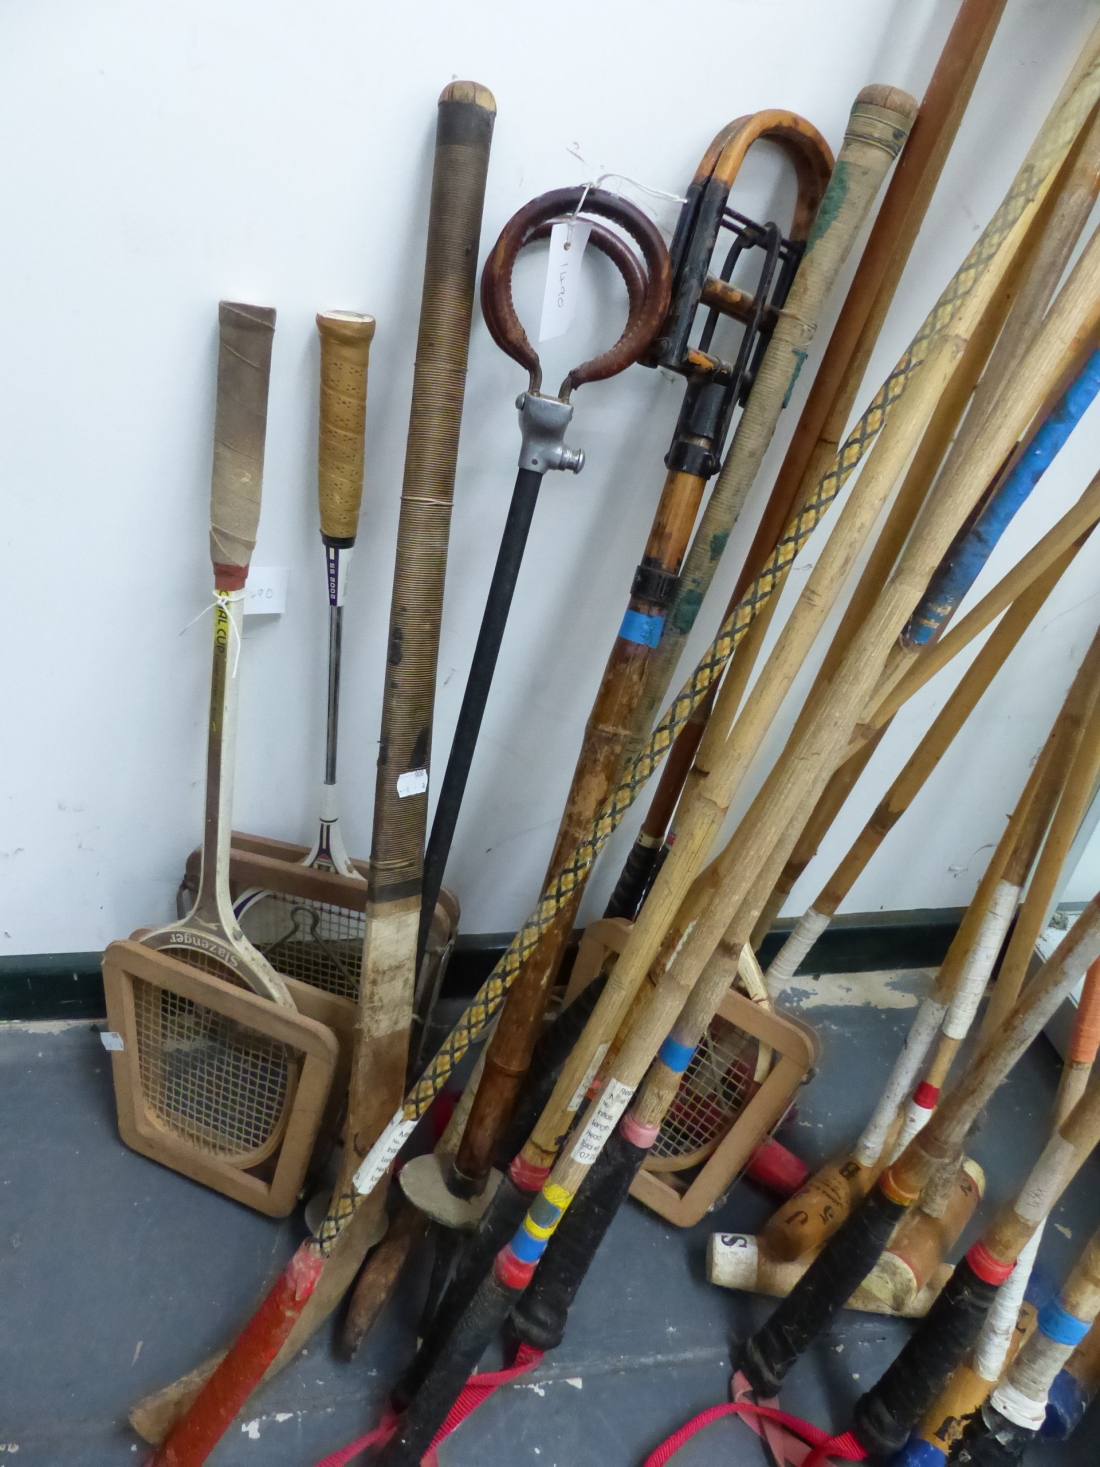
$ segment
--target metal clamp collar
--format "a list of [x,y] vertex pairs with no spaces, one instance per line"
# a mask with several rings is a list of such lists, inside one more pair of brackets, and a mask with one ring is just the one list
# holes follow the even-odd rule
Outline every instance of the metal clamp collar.
[[527,391],[520,394],[516,400],[523,439],[519,459],[519,467],[541,475],[551,470],[564,470],[579,473],[584,466],[585,456],[583,450],[571,449],[564,444],[564,435],[573,414],[573,404],[555,397],[546,397],[534,392]]

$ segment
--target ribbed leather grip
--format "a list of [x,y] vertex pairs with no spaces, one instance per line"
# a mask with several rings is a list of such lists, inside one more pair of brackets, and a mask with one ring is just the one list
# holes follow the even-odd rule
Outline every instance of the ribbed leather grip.
[[405,773],[428,769],[442,599],[486,176],[495,111],[492,95],[478,84],[461,82],[448,86],[440,97],[422,300],[401,503],[389,635],[369,881],[374,902],[394,901],[419,894],[428,792],[399,795],[398,782]]
[[347,547],[356,537],[363,487],[366,407],[369,352],[376,325],[372,316],[340,311],[320,313],[316,317],[321,349],[319,424],[318,435],[318,491],[321,531],[325,539]]
[[210,551],[218,590],[242,590],[256,538],[260,512],[272,341],[276,314],[275,309],[223,301],[219,305],[219,350],[210,509]]

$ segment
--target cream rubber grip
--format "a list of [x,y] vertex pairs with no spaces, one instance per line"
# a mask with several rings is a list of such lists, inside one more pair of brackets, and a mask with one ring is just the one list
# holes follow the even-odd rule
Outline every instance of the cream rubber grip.
[[217,590],[240,590],[244,587],[259,522],[272,343],[276,309],[222,301],[219,305],[219,349],[210,512],[210,548]]
[[356,538],[363,486],[365,429],[369,351],[377,323],[372,316],[340,311],[319,313],[316,318],[321,347],[321,367],[318,448],[318,491],[321,531],[326,541],[339,542],[343,548]]

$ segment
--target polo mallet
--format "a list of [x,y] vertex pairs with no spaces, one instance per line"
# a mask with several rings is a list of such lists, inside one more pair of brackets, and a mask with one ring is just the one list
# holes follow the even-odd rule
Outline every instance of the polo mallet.
[[319,1285],[322,1291],[321,1318],[333,1307],[356,1272],[384,1209],[385,1188],[377,1189],[372,1208],[355,1210],[355,1195],[346,1182],[383,1132],[386,1158],[362,1196],[374,1191],[400,1146],[386,1122],[404,1085],[414,984],[438,634],[485,186],[495,109],[491,92],[474,82],[454,82],[444,89],[439,102],[424,278],[392,600],[355,1049],[353,1054],[344,1155],[331,1210],[316,1235],[301,1246],[276,1287],[280,1302],[267,1305],[227,1353],[153,1457],[158,1465],[203,1462],[288,1340]]
[[[649,350],[668,309],[671,276],[667,250],[657,228],[644,213],[628,201],[597,188],[585,187],[552,191],[526,205],[508,222],[485,264],[480,288],[485,321],[499,348],[529,372],[528,388],[517,399],[522,440],[516,481],[424,859],[424,890],[418,953],[418,970],[451,846],[535,506],[545,473],[551,470],[581,472],[585,454],[567,447],[563,438],[574,413],[570,398],[575,387],[616,376]],[[616,345],[567,373],[556,396],[543,395],[541,363],[518,318],[512,300],[512,277],[517,256],[524,247],[548,236],[553,224],[594,216],[610,221],[622,233],[614,233],[596,222],[589,239],[620,270],[630,301],[627,323]],[[427,991],[417,999],[420,1039],[413,1063],[418,1063],[428,1018],[436,995]]]
[[1082,736],[1084,722],[1096,698],[1100,668],[1100,640],[1083,661],[996,848],[928,996],[922,1002],[883,1091],[850,1155],[827,1165],[767,1223],[763,1236],[771,1254],[784,1261],[816,1252],[827,1237],[841,1226],[854,1205],[868,1190],[880,1170],[889,1133],[901,1107],[914,1089],[931,1047],[961,987],[972,988],[971,975],[978,970],[983,988],[999,953],[1004,934],[1004,924],[1015,912],[1019,886],[1002,886],[1005,870],[1020,847],[1033,853],[1051,817],[1068,767]]
[[275,309],[221,302],[219,306],[219,353],[211,494],[210,551],[214,569],[214,635],[201,870],[196,901],[187,917],[142,935],[143,945],[169,953],[205,972],[246,986],[287,1008],[295,1007],[284,981],[242,932],[234,914],[229,885],[229,858],[244,588],[259,521],[271,351]]
[[[970,1419],[982,1405],[1020,1344],[1020,1321],[1032,1269],[1046,1224],[1042,1221],[1021,1254],[1010,1278],[1001,1286],[968,1361],[957,1367],[898,1459],[897,1467],[914,1467],[922,1458],[927,1467],[945,1460]],[[1100,1040],[1100,964],[1093,964],[1086,974],[1054,1106],[1052,1130],[1059,1130],[1088,1085]]]
[[[338,822],[339,803],[336,779],[343,611],[348,573],[356,537],[362,495],[369,348],[377,326],[373,317],[337,311],[317,314],[321,374],[318,437],[318,495],[329,604],[325,766],[317,837],[299,865],[306,870],[351,879],[365,888],[365,878],[349,859]],[[280,971],[355,1001],[362,948],[363,913],[344,905],[342,885],[318,883],[316,896],[279,889],[276,876],[272,885],[251,888],[237,897],[234,911],[246,934]]]
[[[646,359],[648,366],[660,362],[687,377],[688,385],[667,463],[668,472],[621,627],[597,695],[550,861],[551,874],[588,826],[610,790],[638,733],[637,706],[645,669],[651,660],[706,482],[716,471],[732,417],[747,391],[786,294],[825,185],[831,158],[817,132],[793,113],[763,112],[728,125],[714,142],[699,167],[673,241],[673,297],[664,332]],[[524,963],[522,979],[490,1046],[486,1073],[454,1170],[474,1193],[483,1185],[490,1157],[529,1060],[534,1039],[583,890],[583,879],[576,882],[554,928]],[[775,140],[793,160],[800,193],[789,238],[784,239],[776,225],[759,226],[728,208],[729,193],[746,152],[759,137]],[[728,283],[736,264],[747,251],[763,253],[762,277],[753,296]],[[735,357],[728,361],[713,354],[714,332],[723,314],[745,325]],[[687,338],[701,308],[706,312],[699,349],[693,353]],[[709,272],[715,249],[726,255],[717,277]]]
[[[1001,16],[1006,0],[964,0],[932,75],[908,141],[885,194],[843,306],[836,322],[731,598],[727,616],[774,553],[797,508],[811,500],[841,441],[873,348]],[[665,834],[704,727],[710,704],[704,704],[680,733],[608,908],[608,915],[634,916],[655,874]],[[750,648],[757,649],[771,614],[765,611],[759,621],[762,630],[753,636],[739,660],[745,662]]]
[[[1007,1019],[939,1107],[931,1121],[885,1171],[842,1228],[826,1245],[794,1289],[743,1348],[741,1367],[757,1397],[774,1397],[793,1364],[870,1270],[893,1229],[951,1149],[961,1145],[982,1108],[1067,995],[1100,954],[1100,901],[1093,899]],[[932,1311],[876,1386],[856,1403],[854,1432],[865,1449],[884,1454],[898,1449],[976,1338],[999,1285],[1010,1275],[1017,1255],[1100,1135],[1100,1086],[1093,1084],[1047,1147],[1012,1209],[1002,1214],[957,1267]]]

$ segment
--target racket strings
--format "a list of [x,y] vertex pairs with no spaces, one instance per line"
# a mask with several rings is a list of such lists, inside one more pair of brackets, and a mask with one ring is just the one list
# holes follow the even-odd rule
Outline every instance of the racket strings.
[[365,922],[364,913],[349,908],[272,891],[248,907],[240,916],[242,931],[279,973],[354,1002],[358,1001]]
[[[277,1147],[285,1128],[304,1056],[291,1046],[168,989],[134,977],[133,992],[140,1080],[146,1109],[155,1123],[207,1154],[254,1166]],[[198,954],[190,964],[223,978],[228,976],[224,965]]]
[[755,1076],[759,1040],[718,1015],[694,1053],[647,1160],[647,1169],[657,1171],[681,1170],[705,1160],[726,1136],[756,1089]]

